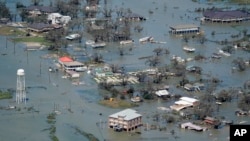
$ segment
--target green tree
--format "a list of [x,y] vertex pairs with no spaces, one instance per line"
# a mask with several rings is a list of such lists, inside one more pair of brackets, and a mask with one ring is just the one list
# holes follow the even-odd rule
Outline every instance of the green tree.
[[10,11],[7,7],[5,2],[1,2],[0,0],[0,18],[7,18],[11,19],[11,15]]

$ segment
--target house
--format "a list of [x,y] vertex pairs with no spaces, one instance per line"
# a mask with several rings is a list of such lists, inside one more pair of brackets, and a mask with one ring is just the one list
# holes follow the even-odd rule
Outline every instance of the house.
[[108,66],[104,66],[103,68],[99,67],[94,69],[94,72],[93,72],[96,77],[100,77],[113,76],[113,73],[110,67]]
[[55,29],[56,28],[52,25],[43,23],[35,23],[31,24],[27,26],[27,30],[34,32],[38,32],[39,33],[44,32]]
[[44,14],[48,14],[53,13],[57,11],[57,8],[48,6],[44,6],[38,5],[39,6],[32,5],[31,6],[27,6],[24,10],[26,10],[30,15],[34,16],[38,16]]
[[184,129],[188,129],[192,130],[199,131],[199,132],[207,130],[207,128],[196,125],[190,122],[185,122],[187,123],[183,123],[179,126]]
[[186,24],[184,25],[180,25],[170,26],[170,28],[169,33],[174,34],[185,34],[196,33],[200,33],[200,27],[192,24]]
[[76,61],[75,61],[69,57],[65,56],[60,58],[59,59],[58,61],[59,63],[62,67],[64,70],[69,71],[76,71],[78,72],[87,70],[87,68],[83,63]]
[[208,10],[203,13],[203,16],[202,21],[207,22],[218,23],[222,23],[241,22],[250,20],[250,13],[242,10],[233,10],[229,11],[213,10]]
[[212,126],[217,129],[221,124],[221,122],[219,120],[212,117],[206,116],[203,121],[205,123]]
[[114,129],[115,130],[122,130],[129,131],[134,130],[139,127],[142,126],[142,115],[136,112],[138,111],[131,109],[125,109],[125,110],[115,113],[109,116],[108,123],[109,127]]
[[175,105],[170,106],[171,109],[177,111],[179,111],[185,108],[190,107],[198,106],[199,104],[199,100],[193,98],[187,97],[181,97],[178,102],[177,100],[174,104]]
[[145,21],[146,19],[146,18],[138,14],[134,13],[128,13],[124,15],[123,14],[121,21],[123,19],[127,20],[140,21]]
[[58,25],[54,25],[43,23],[33,23],[27,26],[27,30],[30,31],[39,33],[46,32],[52,30],[61,28],[63,26]]
[[69,23],[70,20],[71,22],[71,17],[69,16],[64,16],[59,13],[50,13],[49,15],[48,13],[48,18],[46,19],[50,22],[48,23],[54,24],[58,24],[65,25]]
[[169,94],[170,93],[166,90],[159,90],[154,93],[159,97],[164,96],[168,96]]

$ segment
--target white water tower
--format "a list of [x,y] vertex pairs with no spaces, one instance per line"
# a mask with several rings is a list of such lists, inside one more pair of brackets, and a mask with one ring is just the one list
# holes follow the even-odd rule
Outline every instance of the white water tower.
[[25,82],[25,74],[23,69],[18,69],[17,72],[17,80],[16,95],[16,101],[18,104],[24,102],[26,105],[26,97]]

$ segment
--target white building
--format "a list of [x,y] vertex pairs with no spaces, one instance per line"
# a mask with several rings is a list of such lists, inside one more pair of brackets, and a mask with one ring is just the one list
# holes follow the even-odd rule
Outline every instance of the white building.
[[156,95],[160,97],[163,96],[168,96],[169,94],[170,93],[166,90],[159,90],[155,92]]
[[199,100],[193,98],[187,97],[182,97],[177,101],[176,101],[174,105],[173,105],[169,107],[173,110],[179,111],[185,108],[190,107],[196,106],[199,105]]
[[109,121],[108,123],[110,128],[113,128],[115,130],[117,128],[121,129],[119,130],[124,130],[129,131],[133,130],[142,125],[142,115],[137,113],[138,112],[132,109],[125,109],[125,110],[115,113],[109,116]]
[[60,24],[65,25],[69,23],[70,20],[71,22],[71,17],[69,16],[64,16],[59,13],[53,13],[49,14],[47,19],[52,23],[50,24]]

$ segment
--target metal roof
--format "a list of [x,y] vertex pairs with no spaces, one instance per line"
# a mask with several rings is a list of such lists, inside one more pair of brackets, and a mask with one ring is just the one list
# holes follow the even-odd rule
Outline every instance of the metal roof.
[[126,121],[130,120],[143,116],[140,114],[138,114],[136,110],[130,109],[125,109],[125,110],[115,113],[109,116],[109,117],[114,118],[124,117],[124,120],[128,120]]
[[198,28],[200,27],[193,24],[184,24],[182,25],[178,25],[172,26],[169,28],[176,29],[189,29],[194,28]]
[[76,61],[71,61],[73,62],[63,62],[64,65],[69,67],[70,66],[83,66],[84,64],[80,62]]
[[218,19],[226,19],[241,18],[245,18],[250,17],[250,13],[243,11],[238,10],[234,10],[232,11],[205,11],[203,14],[203,16],[207,18]]

